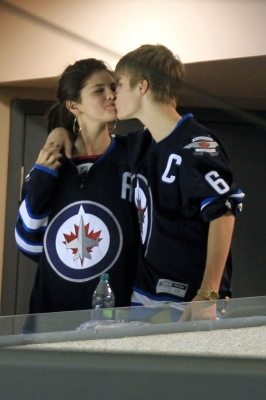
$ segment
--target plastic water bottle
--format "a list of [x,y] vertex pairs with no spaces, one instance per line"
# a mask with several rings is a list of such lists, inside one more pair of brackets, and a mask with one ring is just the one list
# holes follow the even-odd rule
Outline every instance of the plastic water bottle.
[[92,299],[92,308],[94,309],[111,308],[115,307],[115,298],[114,293],[113,293],[109,283],[109,275],[107,274],[102,274],[100,277],[100,281],[97,286],[93,294]]

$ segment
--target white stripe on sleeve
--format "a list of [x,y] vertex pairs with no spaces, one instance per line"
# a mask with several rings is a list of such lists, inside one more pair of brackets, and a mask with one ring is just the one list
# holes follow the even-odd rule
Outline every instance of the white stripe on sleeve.
[[19,211],[19,213],[23,222],[28,229],[31,230],[36,230],[43,227],[46,227],[48,222],[48,216],[41,218],[34,218],[31,214],[30,216],[30,211],[29,211],[27,206],[26,199],[24,199],[20,206]]

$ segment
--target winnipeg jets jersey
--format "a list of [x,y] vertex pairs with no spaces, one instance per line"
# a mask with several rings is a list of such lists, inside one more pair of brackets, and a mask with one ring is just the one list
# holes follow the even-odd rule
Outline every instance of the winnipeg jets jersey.
[[[181,119],[175,128],[169,135],[159,142],[155,143],[149,131],[145,128],[138,132],[130,133],[128,138],[129,163],[131,168],[134,201],[137,208],[143,247],[139,253],[138,270],[132,301],[133,305],[147,305],[163,301],[187,302],[193,299],[201,285],[206,263],[208,230],[210,221],[224,215],[229,209],[236,215],[241,209],[241,205],[243,193],[234,185],[232,173],[224,146],[212,132],[196,122],[191,113]],[[220,288],[221,297],[230,296],[231,258],[229,253]]]
[[119,307],[129,306],[137,263],[137,250],[139,242],[139,231],[137,217],[133,203],[129,169],[127,160],[126,137],[116,137],[112,142],[107,152],[91,164],[81,158],[77,164],[63,156],[62,165],[58,172],[36,165],[25,179],[22,192],[23,196],[16,225],[16,241],[21,251],[27,256],[39,262],[35,281],[30,300],[30,313],[34,313],[90,309],[92,296],[100,276],[104,272],[108,272],[111,286],[115,295],[115,305]]

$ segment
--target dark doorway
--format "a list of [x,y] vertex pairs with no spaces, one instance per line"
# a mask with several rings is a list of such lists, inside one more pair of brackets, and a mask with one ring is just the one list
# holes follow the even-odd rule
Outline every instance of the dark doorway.
[[11,105],[10,138],[8,176],[6,216],[3,268],[2,295],[2,315],[23,314],[28,313],[28,306],[29,298],[36,270],[36,264],[18,251],[14,236],[14,228],[18,209],[20,202],[20,190],[24,177],[32,167],[46,139],[46,127],[44,115],[53,102],[47,101],[14,100]]

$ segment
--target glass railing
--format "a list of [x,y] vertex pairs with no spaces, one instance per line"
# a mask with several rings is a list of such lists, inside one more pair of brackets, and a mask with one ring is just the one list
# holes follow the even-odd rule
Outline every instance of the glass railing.
[[88,310],[42,314],[5,316],[0,317],[0,347],[7,347],[16,345],[86,340],[162,334],[170,333],[225,329],[233,329],[266,325],[266,297],[239,298],[227,300],[197,302],[193,303],[170,303],[154,306]]

